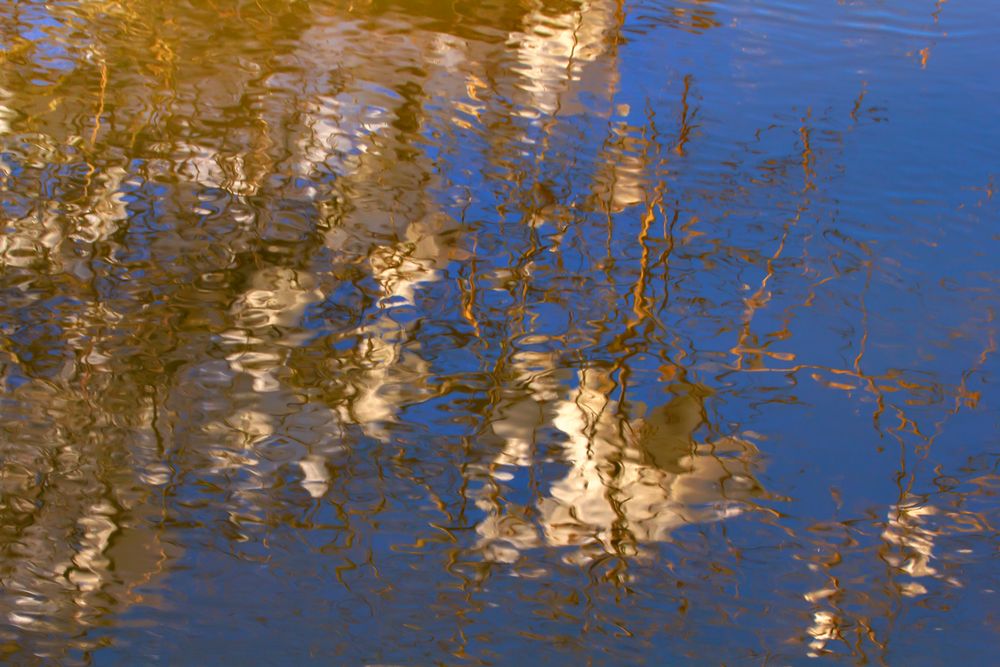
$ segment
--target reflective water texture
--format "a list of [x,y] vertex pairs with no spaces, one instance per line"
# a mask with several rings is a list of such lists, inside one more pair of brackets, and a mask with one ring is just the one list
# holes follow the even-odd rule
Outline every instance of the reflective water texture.
[[14,0],[0,5],[0,518],[0,657],[13,664],[662,665],[989,664],[1000,642],[998,399],[1000,56],[993,0],[457,0],[178,0]]

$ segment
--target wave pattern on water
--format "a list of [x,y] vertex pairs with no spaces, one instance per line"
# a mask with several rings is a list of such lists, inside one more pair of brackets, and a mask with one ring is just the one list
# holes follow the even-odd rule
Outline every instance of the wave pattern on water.
[[554,664],[729,663],[983,663],[996,640],[997,424],[998,200],[997,62],[986,1],[817,3],[737,0],[325,1],[273,0],[25,0],[0,7],[0,657],[18,664],[164,662],[510,664],[529,653]]

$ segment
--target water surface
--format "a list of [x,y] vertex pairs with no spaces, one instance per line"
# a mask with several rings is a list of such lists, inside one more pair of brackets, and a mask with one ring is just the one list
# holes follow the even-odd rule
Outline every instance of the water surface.
[[989,0],[606,0],[566,1],[22,0],[0,6],[0,655],[13,664],[781,665],[990,663],[1000,642],[998,404],[1000,32]]

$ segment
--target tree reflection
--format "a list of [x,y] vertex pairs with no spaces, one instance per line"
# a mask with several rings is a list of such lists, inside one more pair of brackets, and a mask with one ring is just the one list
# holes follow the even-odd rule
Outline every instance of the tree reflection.
[[[0,190],[3,224],[0,245],[1,518],[0,563],[2,635],[33,654],[56,660],[97,647],[101,633],[178,572],[186,553],[223,553],[237,563],[268,564],[281,553],[322,554],[311,565],[372,609],[393,592],[378,573],[400,576],[399,553],[420,553],[432,577],[459,578],[467,606],[491,573],[542,563],[534,574],[611,559],[648,564],[671,542],[752,511],[779,522],[760,436],[719,415],[718,391],[749,406],[800,401],[799,377],[849,395],[871,415],[878,437],[910,442],[933,417],[913,407],[926,395],[976,403],[965,373],[958,388],[925,382],[919,372],[870,362],[868,298],[878,253],[837,226],[819,232],[823,180],[848,132],[819,112],[781,109],[788,118],[740,139],[702,136],[703,91],[696,75],[671,69],[657,85],[671,92],[671,106],[621,95],[623,47],[664,27],[698,35],[725,24],[712,3],[374,1],[368,3],[224,0],[175,2],[12,2],[0,10]],[[904,597],[920,597],[930,582],[961,583],[934,563],[935,519],[968,516],[914,501],[903,492],[870,537]],[[823,655],[868,621],[839,603],[851,591],[831,582],[795,588],[806,653]],[[833,359],[796,357],[792,321],[832,285],[860,318]],[[456,602],[456,646],[465,650],[466,609]],[[873,617],[884,610],[865,593],[856,599]],[[865,119],[859,99],[847,117]],[[354,569],[369,578],[349,589]]]
[[[508,508],[496,492],[478,502],[491,515],[477,527],[481,547],[488,558],[513,562],[522,550],[544,545],[581,547],[578,557],[586,558],[589,551],[634,555],[644,544],[668,540],[674,530],[687,525],[716,521],[740,514],[744,506],[739,502],[762,493],[753,472],[756,447],[743,438],[729,437],[699,444],[694,437],[704,420],[703,390],[694,386],[638,419],[628,420],[611,394],[617,386],[605,369],[589,368],[579,373],[579,386],[568,394],[553,386],[537,393],[539,380],[533,380],[538,407],[534,411],[516,403],[498,407],[500,418],[492,422],[493,432],[505,438],[504,449],[496,461],[502,466],[531,466],[529,439],[547,420],[562,434],[561,457],[570,467],[565,477],[555,481],[533,510]],[[500,479],[509,479],[511,474],[499,466],[494,473]]]

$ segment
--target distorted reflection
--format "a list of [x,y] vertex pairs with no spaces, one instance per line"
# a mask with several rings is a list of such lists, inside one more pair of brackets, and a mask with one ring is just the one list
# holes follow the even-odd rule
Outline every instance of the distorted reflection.
[[[939,513],[934,506],[920,503],[914,498],[895,506],[888,515],[887,526],[881,538],[895,549],[884,557],[889,565],[902,571],[915,580],[924,577],[939,577],[943,576],[931,564],[936,536],[940,534],[927,526],[927,518]],[[918,581],[908,581],[900,584],[902,595],[913,597],[927,592],[926,588]],[[951,576],[945,580],[953,586],[960,586],[959,582]]]
[[[926,498],[910,495],[890,508],[880,536],[882,543],[873,556],[889,567],[887,585],[901,598],[933,598],[942,589],[961,589],[966,585],[954,574],[957,570],[955,562],[972,553],[972,549],[955,546],[955,537],[983,532],[982,516],[965,508],[943,509],[927,502]],[[835,655],[841,650],[855,656],[863,655],[852,643],[852,636],[862,627],[873,643],[880,644],[873,626],[873,620],[844,604],[858,593],[850,589],[864,581],[864,575],[850,581],[842,581],[831,572],[828,585],[805,594],[804,599],[814,607],[813,620],[807,631],[809,638],[807,656],[815,658]],[[950,553],[941,554],[937,543],[942,540],[951,542]],[[845,555],[837,554],[826,563],[827,567],[840,565]],[[814,564],[810,568],[816,571],[822,569]],[[973,586],[983,583],[974,581]]]
[[[163,573],[179,551],[164,535],[158,489],[169,475],[157,459],[153,432],[156,411],[148,399],[116,396],[112,399],[129,404],[129,417],[111,417],[95,405],[102,391],[95,386],[92,394],[80,394],[60,380],[31,380],[5,392],[3,415],[5,421],[2,472],[3,495],[0,507],[3,519],[2,614],[12,626],[35,633],[76,632],[143,598],[142,586]],[[95,377],[94,384],[108,392],[107,382]]]
[[511,33],[506,44],[514,48],[518,63],[513,69],[526,80],[520,87],[529,93],[531,102],[525,106],[544,115],[578,113],[585,110],[580,103],[580,94],[587,93],[598,95],[606,94],[609,85],[614,86],[617,75],[613,68],[614,60],[601,58],[609,48],[613,48],[613,31],[618,28],[623,17],[619,3],[610,0],[597,0],[581,3],[575,10],[553,15],[540,6],[527,13],[522,20],[524,30]]
[[[553,382],[529,378],[537,408],[516,402],[499,410],[500,418],[492,422],[492,431],[504,439],[504,448],[495,462],[497,466],[532,466],[531,440],[546,418],[562,434],[561,455],[570,468],[564,478],[554,481],[532,512],[506,507],[486,496],[477,503],[491,515],[476,528],[486,557],[511,562],[524,550],[543,545],[583,547],[575,558],[586,558],[591,550],[634,555],[642,544],[668,540],[675,529],[688,525],[717,521],[740,514],[744,506],[740,501],[760,494],[761,488],[754,475],[756,447],[744,438],[728,437],[700,443],[693,438],[704,421],[704,390],[694,386],[638,419],[627,420],[612,394],[618,387],[606,369],[590,368],[579,372],[577,389],[561,396]],[[498,467],[495,474],[500,480],[511,474]]]
[[913,12],[898,1],[823,4],[705,0],[362,1],[236,0],[28,0],[0,5],[0,660],[21,664],[190,663],[501,664],[524,652],[555,664],[692,661],[789,664],[812,658],[900,664],[943,656],[937,636],[952,637],[947,658],[977,665],[992,655],[995,545],[997,322],[995,155],[983,0]]

